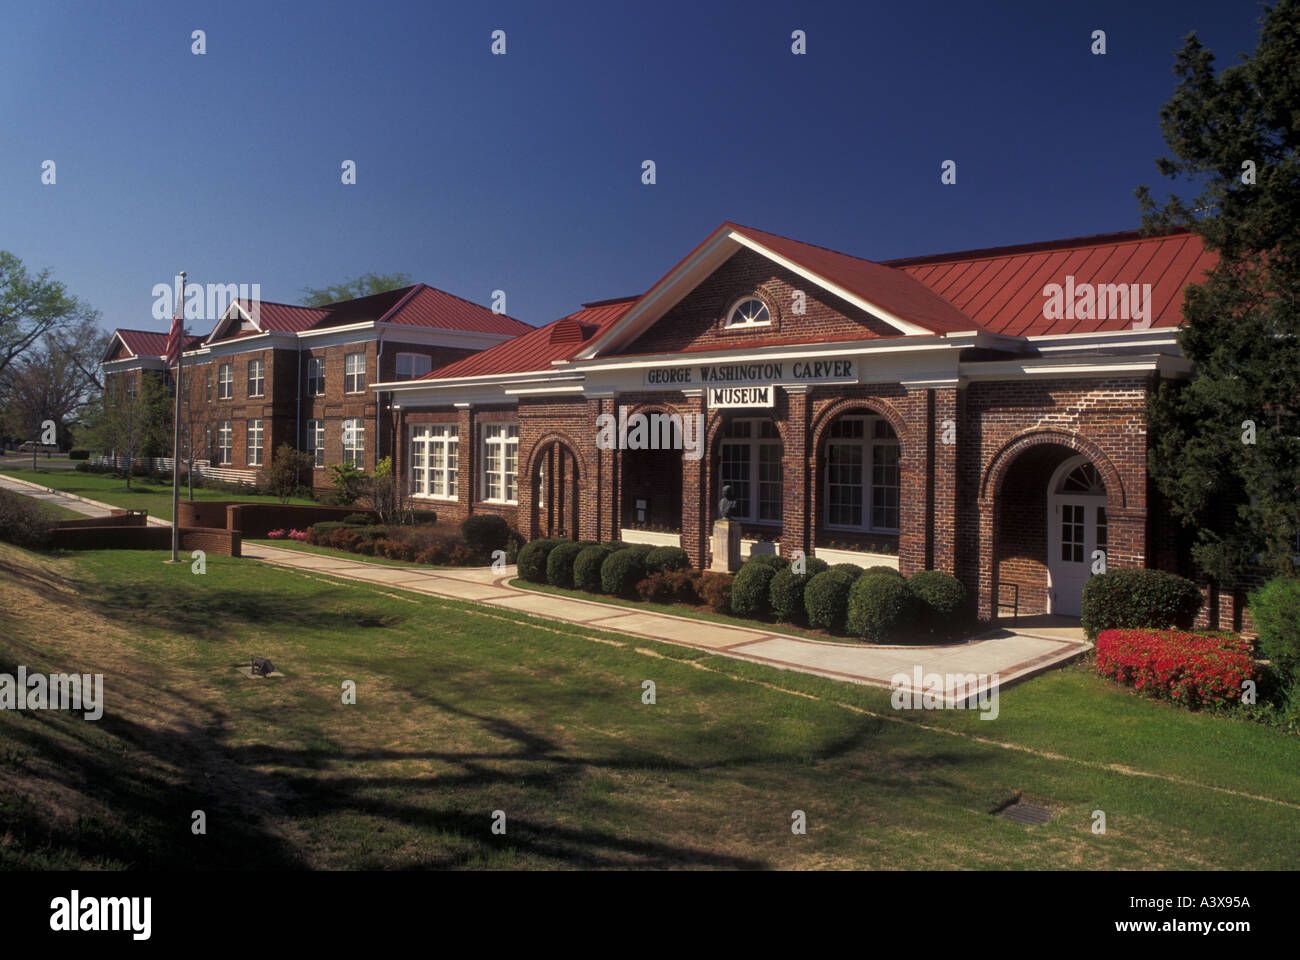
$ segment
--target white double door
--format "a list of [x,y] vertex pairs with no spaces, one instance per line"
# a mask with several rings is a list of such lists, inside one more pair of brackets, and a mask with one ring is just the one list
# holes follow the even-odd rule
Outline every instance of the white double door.
[[1068,616],[1081,616],[1081,593],[1088,578],[1093,575],[1097,551],[1107,552],[1106,497],[1071,494],[1055,494],[1049,497],[1048,518],[1048,569],[1049,573],[1048,608],[1050,613]]

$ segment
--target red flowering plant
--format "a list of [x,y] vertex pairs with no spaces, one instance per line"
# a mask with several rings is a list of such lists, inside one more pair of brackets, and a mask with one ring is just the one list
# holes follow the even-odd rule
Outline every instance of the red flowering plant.
[[1259,672],[1249,640],[1223,633],[1143,629],[1108,629],[1097,635],[1096,662],[1099,673],[1125,684],[1152,698],[1170,700],[1192,708],[1238,705],[1242,702],[1243,684],[1247,679],[1259,683]]
[[284,539],[286,536],[286,530],[282,528],[268,531],[267,536],[270,539]]

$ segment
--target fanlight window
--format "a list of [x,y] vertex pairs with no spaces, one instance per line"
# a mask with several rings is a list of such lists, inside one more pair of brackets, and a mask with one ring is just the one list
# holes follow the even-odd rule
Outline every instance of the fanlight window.
[[1059,484],[1058,492],[1090,495],[1105,496],[1106,492],[1105,486],[1097,469],[1090,463],[1085,462],[1066,475]]
[[770,313],[765,303],[757,298],[751,297],[743,300],[736,304],[729,313],[726,323],[726,327],[742,327],[768,325],[771,320]]

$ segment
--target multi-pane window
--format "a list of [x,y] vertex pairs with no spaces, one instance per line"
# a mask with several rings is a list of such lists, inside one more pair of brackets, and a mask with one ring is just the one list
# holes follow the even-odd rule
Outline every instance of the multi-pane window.
[[218,399],[231,399],[233,396],[233,366],[228,363],[226,364],[221,364],[218,369]]
[[839,418],[831,425],[826,447],[826,525],[831,527],[896,533],[899,526],[900,485],[899,443],[888,422],[879,417],[850,416]]
[[748,297],[735,304],[729,313],[725,324],[727,328],[740,327],[763,326],[769,325],[771,321],[770,311],[762,300],[755,297]]
[[325,428],[323,420],[312,419],[307,421],[305,438],[306,442],[306,452],[313,457],[314,467],[324,467]]
[[213,393],[213,378],[211,370],[209,368],[205,373],[205,401],[211,401]]
[[350,393],[364,392],[365,387],[365,353],[354,353],[346,355],[345,362],[345,392]]
[[518,427],[513,424],[485,424],[483,430],[483,500],[514,503],[517,499]]
[[1085,515],[1086,509],[1083,504],[1072,504],[1066,503],[1061,505],[1061,561],[1079,563],[1084,562],[1085,539]]
[[220,422],[217,433],[218,455],[218,464],[223,465],[230,465],[232,461],[233,437],[232,424],[230,420]]
[[264,391],[264,361],[259,358],[249,359],[248,365],[247,386],[247,397],[263,396]]
[[246,440],[246,464],[251,467],[262,466],[263,419],[251,419],[247,421]]
[[422,354],[404,353],[397,353],[395,380],[407,380],[421,377],[430,372],[432,368],[432,361],[430,357]]
[[720,448],[720,485],[731,485],[732,497],[737,504],[732,517],[742,520],[776,523],[781,521],[782,499],[782,444],[775,424],[769,419],[757,420],[732,420],[726,425]]
[[363,466],[365,433],[363,420],[359,418],[344,419],[342,430],[343,462],[359,468]]
[[456,499],[458,492],[458,428],[453,425],[416,425],[411,428],[411,453],[412,471],[411,488],[414,495]]
[[311,357],[307,363],[307,394],[315,396],[323,395],[325,391],[325,358]]

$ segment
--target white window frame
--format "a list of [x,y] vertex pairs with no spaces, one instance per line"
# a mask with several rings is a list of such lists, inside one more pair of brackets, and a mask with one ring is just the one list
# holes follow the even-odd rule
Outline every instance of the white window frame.
[[217,446],[218,464],[222,466],[228,466],[232,464],[233,444],[233,435],[232,420],[220,421],[218,428]]
[[312,456],[315,468],[320,468],[324,466],[325,429],[325,421],[320,419],[308,419],[306,427],[305,444],[306,452]]
[[[359,469],[364,469],[365,440],[365,418],[348,418],[343,420],[342,433],[343,449],[342,462],[353,466]],[[354,442],[349,445],[350,437]]]
[[222,400],[233,399],[233,364],[229,363],[225,363],[218,366],[218,384],[217,399]]
[[[364,393],[366,389],[366,356],[364,352],[347,354],[345,357],[344,378],[345,394],[355,394]],[[355,390],[351,386],[355,381],[357,385]],[[359,370],[351,369],[355,366],[359,366]]]
[[[426,499],[446,501],[457,501],[459,492],[458,476],[459,470],[459,434],[457,425],[433,423],[410,425],[410,468],[408,478],[411,496]],[[435,462],[441,463],[441,467],[434,467]],[[441,475],[435,478],[435,471]]]
[[[251,358],[248,363],[247,383],[248,397],[264,397],[265,385],[265,370],[264,361],[260,358]],[[253,388],[255,384],[257,388],[255,392]],[[253,375],[256,367],[256,376]]]
[[[426,354],[405,352],[400,352],[396,355],[394,380],[409,380],[421,377],[432,371],[432,358]],[[407,361],[407,371],[403,374],[403,360]],[[417,366],[424,366],[428,367],[419,372],[415,372]]]
[[[484,423],[481,428],[480,459],[481,465],[481,481],[480,494],[482,502],[517,505],[518,487],[518,425],[514,423]],[[499,478],[499,496],[494,496],[494,478]],[[495,456],[499,466],[495,469],[490,468]],[[513,460],[513,471],[509,468]]]
[[[824,445],[824,468],[821,488],[825,504],[823,515],[823,529],[856,533],[896,535],[901,532],[901,497],[902,487],[901,464],[901,444],[896,435],[891,439],[875,437],[875,423],[882,422],[893,429],[887,418],[876,415],[859,415],[849,414],[836,421],[862,421],[864,425],[862,438],[828,438]],[[831,446],[857,446],[861,452],[861,503],[863,522],[860,526],[832,523],[831,518]],[[874,520],[876,491],[875,474],[877,446],[890,446],[898,451],[898,482],[897,486],[899,502],[896,506],[900,524],[894,527],[876,526]]]
[[307,382],[307,394],[311,396],[322,396],[325,392],[325,357],[308,357],[306,378]]
[[[770,418],[737,418],[726,423],[727,429],[740,424],[749,424],[749,437],[727,437],[725,428],[718,440],[719,458],[718,488],[720,493],[723,485],[738,482],[724,476],[723,466],[727,461],[725,455],[725,447],[746,447],[746,460],[748,472],[748,512],[743,515],[736,513],[733,518],[750,524],[778,527],[782,524],[783,512],[784,478],[780,473],[784,452],[783,441],[774,421]],[[761,477],[762,451],[764,447],[775,447],[778,451],[778,517],[760,519],[762,481]],[[762,437],[758,435],[763,423],[771,423],[776,436]],[[733,494],[740,492],[733,489]]]
[[[724,329],[741,329],[770,327],[772,323],[772,316],[771,309],[763,299],[753,294],[749,294],[736,300],[728,310],[724,324]],[[737,311],[750,302],[755,302],[760,305],[765,316],[766,320],[737,319]]]
[[253,418],[246,421],[246,466],[253,467],[259,467],[263,465],[262,447],[264,438],[264,421],[260,418]]

